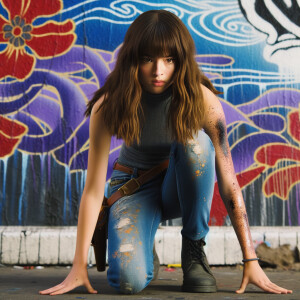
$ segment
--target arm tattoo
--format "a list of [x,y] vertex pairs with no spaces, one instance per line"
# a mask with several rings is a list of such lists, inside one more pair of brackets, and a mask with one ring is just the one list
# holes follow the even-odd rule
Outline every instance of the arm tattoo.
[[226,141],[226,128],[225,123],[221,120],[219,119],[216,124],[215,127],[218,133],[218,138],[220,146],[221,147],[224,154],[226,156],[228,155],[228,151]]

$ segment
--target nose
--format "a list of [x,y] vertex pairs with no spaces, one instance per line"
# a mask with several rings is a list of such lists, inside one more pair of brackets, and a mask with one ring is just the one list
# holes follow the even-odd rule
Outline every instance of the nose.
[[164,69],[164,65],[163,61],[164,60],[158,59],[154,61],[153,68],[153,75],[157,77],[158,76],[163,75]]

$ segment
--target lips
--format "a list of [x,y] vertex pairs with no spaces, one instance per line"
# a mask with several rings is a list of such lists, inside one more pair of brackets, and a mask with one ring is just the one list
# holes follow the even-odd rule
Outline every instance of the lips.
[[159,87],[164,85],[166,83],[164,81],[154,80],[152,82],[153,85]]

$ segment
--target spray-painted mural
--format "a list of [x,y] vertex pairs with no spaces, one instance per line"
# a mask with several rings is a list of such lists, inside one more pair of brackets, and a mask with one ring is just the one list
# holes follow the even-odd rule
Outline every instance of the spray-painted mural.
[[[238,179],[243,191],[251,225],[300,225],[300,106],[300,12],[299,1],[257,0],[223,1],[214,0],[158,1],[126,0],[107,1],[103,0],[69,1],[53,0],[0,0],[0,225],[76,225],[80,198],[85,182],[89,142],[88,133],[89,120],[83,116],[86,104],[96,90],[103,85],[106,77],[113,68],[119,48],[129,25],[142,12],[152,9],[166,9],[178,15],[188,27],[196,43],[198,64],[221,92],[221,101],[226,115],[228,136]],[[210,223],[214,225],[227,225],[229,221],[216,184]],[[122,141],[112,138],[107,179],[111,176],[113,162],[118,156]]]

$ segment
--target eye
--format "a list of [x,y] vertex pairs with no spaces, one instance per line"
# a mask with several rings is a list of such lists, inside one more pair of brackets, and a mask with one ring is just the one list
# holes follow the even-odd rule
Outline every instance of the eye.
[[147,56],[143,56],[141,59],[142,62],[145,63],[149,63],[153,61],[151,57]]
[[166,57],[166,62],[170,64],[173,63],[175,63],[175,59],[172,57],[168,57],[167,59]]

